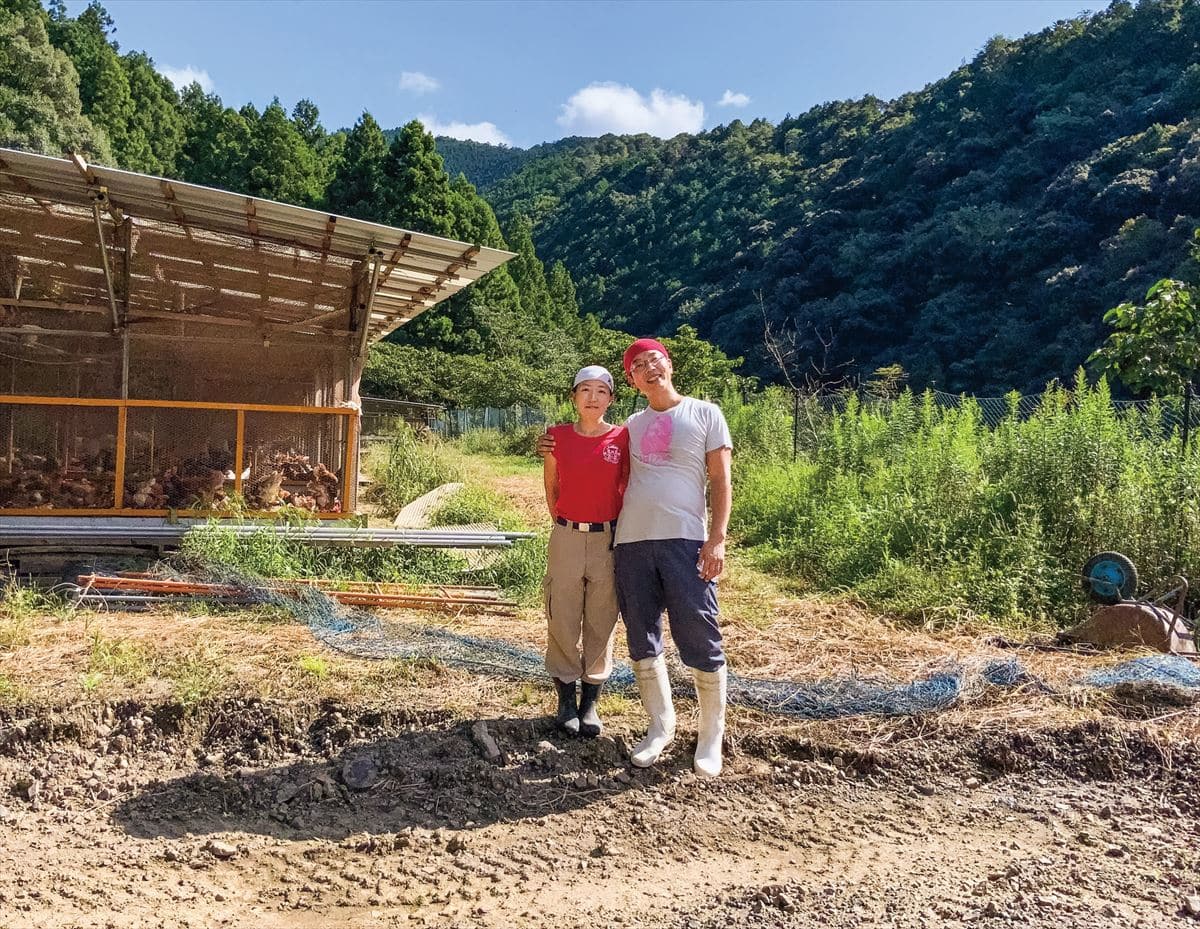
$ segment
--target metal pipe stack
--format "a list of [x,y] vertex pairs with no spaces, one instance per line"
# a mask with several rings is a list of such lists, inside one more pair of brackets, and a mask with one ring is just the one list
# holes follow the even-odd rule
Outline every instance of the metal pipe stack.
[[[422,529],[371,528],[321,525],[312,526],[230,523],[220,525],[221,530],[244,536],[269,531],[280,537],[319,546],[372,547],[403,546],[452,549],[486,549],[507,548],[516,541],[533,537],[532,533],[471,530],[456,530],[452,528]],[[0,547],[99,545],[163,548],[176,546],[192,526],[177,524],[128,526],[108,524],[89,525],[79,522],[57,525],[40,522],[36,524],[16,525],[0,520]]]

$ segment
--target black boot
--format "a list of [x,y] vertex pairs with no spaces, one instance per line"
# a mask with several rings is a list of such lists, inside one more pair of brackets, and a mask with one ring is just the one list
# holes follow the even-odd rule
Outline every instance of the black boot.
[[603,687],[602,683],[593,684],[585,681],[582,684],[578,711],[579,715],[579,735],[587,737],[595,737],[601,734],[602,724],[596,710],[595,705]]
[[576,682],[567,683],[554,679],[558,697],[558,708],[555,720],[556,727],[562,731],[572,735],[579,735],[580,725],[576,703]]

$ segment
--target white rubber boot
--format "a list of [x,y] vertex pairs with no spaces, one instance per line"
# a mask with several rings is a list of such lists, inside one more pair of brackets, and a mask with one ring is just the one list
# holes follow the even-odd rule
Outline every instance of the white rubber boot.
[[672,701],[665,657],[660,655],[656,657],[633,662],[633,668],[642,703],[650,718],[650,724],[646,737],[634,747],[631,756],[632,765],[639,767],[650,767],[675,737],[676,717]]
[[692,669],[699,708],[698,738],[694,761],[694,770],[697,776],[704,778],[716,778],[722,771],[722,745],[725,726],[725,712],[727,688],[727,668],[723,665],[715,671],[707,672]]

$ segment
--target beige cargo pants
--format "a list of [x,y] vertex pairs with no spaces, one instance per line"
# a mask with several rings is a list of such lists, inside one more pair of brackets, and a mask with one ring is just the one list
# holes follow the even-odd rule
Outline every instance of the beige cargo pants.
[[618,614],[611,531],[583,532],[555,524],[550,535],[547,572],[544,584],[545,603],[548,626],[546,669],[551,676],[565,683],[571,683],[581,678],[588,683],[603,683],[611,674],[614,633]]

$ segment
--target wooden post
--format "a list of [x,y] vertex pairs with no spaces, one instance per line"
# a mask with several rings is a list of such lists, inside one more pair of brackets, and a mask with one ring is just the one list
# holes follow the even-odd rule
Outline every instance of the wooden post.
[[237,420],[235,446],[235,462],[234,466],[235,476],[235,493],[242,494],[243,488],[244,453],[245,447],[244,441],[245,433],[245,411],[240,409],[236,413]]
[[124,481],[126,468],[127,432],[127,407],[123,403],[117,407],[117,428],[114,475],[114,509],[122,509],[124,501]]
[[122,225],[122,234],[124,250],[124,258],[122,270],[122,300],[120,316],[122,366],[121,375],[121,399],[129,399],[129,377],[130,343],[128,322],[131,294],[132,232],[132,220],[127,217]]
[[351,411],[344,415],[346,439],[346,445],[343,475],[342,513],[352,513],[356,504],[356,498],[358,475],[358,460],[357,437],[359,418],[357,412]]
[[120,322],[113,279],[101,215],[101,202],[105,198],[103,192],[99,192],[93,195],[93,212],[102,266],[110,308],[112,326],[114,332],[118,330]]
[[797,459],[799,446],[800,398],[800,390],[793,388],[792,434],[792,457],[793,461]]

